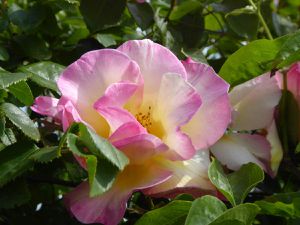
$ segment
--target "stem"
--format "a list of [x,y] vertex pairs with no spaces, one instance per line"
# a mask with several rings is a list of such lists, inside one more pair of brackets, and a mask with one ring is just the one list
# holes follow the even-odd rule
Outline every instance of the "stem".
[[171,13],[176,4],[176,0],[171,0],[171,3],[170,8],[165,19],[165,21],[168,21]]
[[257,14],[257,15],[263,27],[268,38],[268,39],[273,40],[272,34],[271,33],[261,13],[260,8],[260,3],[257,7],[255,4],[253,1],[254,0],[248,0],[249,2],[253,7],[256,10]]

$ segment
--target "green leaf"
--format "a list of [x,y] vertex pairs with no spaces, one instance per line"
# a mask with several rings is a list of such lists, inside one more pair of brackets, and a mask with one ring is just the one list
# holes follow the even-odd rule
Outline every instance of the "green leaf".
[[294,23],[287,17],[282,16],[276,13],[272,13],[272,20],[274,28],[275,31],[278,36],[281,36],[295,32],[297,29],[297,24]]
[[189,194],[183,193],[184,194],[180,194],[175,197],[174,200],[180,200],[189,201],[193,201],[194,199],[194,197],[193,196]]
[[[11,128],[5,128],[3,133],[0,137],[0,139],[3,145],[4,144],[6,146],[12,145],[13,144],[17,142],[15,141],[17,141],[15,136]],[[5,146],[0,146],[3,147]]]
[[261,208],[261,214],[271,215],[284,217],[287,218],[293,218],[297,217],[300,218],[300,192],[292,192],[288,193],[282,193],[276,194],[269,196],[262,200],[254,202]]
[[101,137],[89,128],[83,124],[79,124],[80,135],[79,138],[92,153],[100,158],[104,158],[106,159],[118,168],[118,169],[123,170],[128,163],[129,163],[128,159],[122,152],[117,149],[106,139]]
[[252,225],[253,222],[255,218],[259,211],[259,207],[254,204],[248,203],[244,204],[242,204],[230,209],[229,209],[220,216],[213,222],[209,225],[219,225],[230,224],[235,225],[239,224],[248,225]]
[[300,191],[296,192],[280,193],[272,195],[265,198],[264,200],[271,202],[282,201],[280,202],[288,203],[292,203],[292,200],[296,198],[300,198]]
[[33,97],[31,90],[27,83],[24,81],[20,81],[20,82],[13,84],[12,85],[8,87],[9,92],[10,92],[21,102],[25,105],[29,106],[32,105],[34,100]]
[[202,197],[197,199],[193,202],[188,214],[185,224],[186,225],[208,225],[227,210],[227,209],[224,203],[215,197],[211,196],[204,196]]
[[70,149],[74,154],[85,158],[87,165],[90,188],[90,196],[93,197],[101,194],[108,190],[112,185],[118,172],[124,169],[129,162],[126,156],[121,152],[115,148],[105,139],[99,136],[90,129],[82,124],[75,124],[69,128],[69,132],[79,133],[79,136],[72,133],[67,134],[67,144]]
[[22,72],[27,73],[28,75],[32,75],[29,78],[41,86],[44,87],[48,88],[57,92],[58,90],[56,83],[59,76],[61,74],[65,67],[59,64],[48,61],[43,61],[45,62],[40,62],[32,64],[26,65],[28,66],[23,66],[19,68]]
[[82,0],[80,6],[80,11],[86,23],[88,28],[91,32],[92,33],[94,33],[103,29],[117,25],[126,6],[126,1],[122,0],[105,0],[101,1],[95,0]]
[[12,182],[6,185],[0,189],[0,209],[8,209],[13,208],[17,206],[19,206],[29,201],[31,197],[28,187],[26,182],[22,179],[23,180],[18,180],[14,182]]
[[267,71],[271,68],[266,65],[274,60],[278,52],[281,44],[277,42],[279,41],[274,41],[261,39],[261,40],[254,41],[245,46],[242,47],[229,57],[225,62],[219,71],[219,75],[223,78],[233,86],[246,81]]
[[16,126],[26,135],[34,140],[38,141],[40,138],[39,130],[38,129],[35,125],[33,121],[31,120],[27,114],[20,109],[14,105],[10,103],[3,103],[0,107],[0,109],[11,122]]
[[0,186],[2,186],[15,178],[23,173],[27,170],[31,168],[33,164],[33,162],[30,158],[31,155],[36,151],[36,147],[31,143],[27,142],[23,142],[21,143],[17,143],[13,145],[9,146],[0,152]]
[[208,63],[205,57],[202,52],[202,49],[198,49],[192,50],[193,49],[186,50],[182,49],[181,51],[186,57],[190,57],[193,60],[197,62],[208,64]]
[[211,181],[217,188],[230,202],[234,206],[238,204],[241,204],[247,195],[251,190],[254,187],[259,183],[263,181],[264,177],[264,172],[260,167],[253,163],[249,163],[242,166],[239,170],[228,175],[225,174],[221,165],[218,161],[214,159],[209,168],[208,174]]
[[5,88],[9,87],[11,85],[19,82],[22,81],[26,80],[28,77],[29,76],[23,73],[11,73],[7,71],[4,71],[0,70],[0,88],[4,89]]
[[174,200],[165,206],[162,207],[148,212],[141,217],[135,224],[136,225],[151,225],[155,224],[174,225],[181,225],[183,224],[190,209],[193,202],[187,201]]
[[38,149],[34,154],[32,154],[30,158],[38,162],[42,163],[46,163],[50,162],[56,158],[60,157],[60,152],[58,150],[58,146],[52,146],[50,147],[46,147]]
[[98,163],[98,160],[96,156],[89,154],[85,153],[82,149],[78,148],[77,143],[78,140],[76,135],[72,134],[68,134],[67,140],[68,146],[73,153],[78,156],[83,157],[86,159],[90,189],[90,196],[93,197],[101,194],[108,190],[112,185],[115,179],[116,174],[117,176],[118,169],[114,166],[110,164],[106,161],[102,159],[101,162],[106,162],[105,165]]
[[170,15],[170,20],[177,20],[181,18],[189,13],[199,9],[200,8],[202,4],[198,1],[193,0],[189,0],[187,1],[183,1],[178,5],[175,6]]
[[[276,202],[274,203],[266,201],[260,200],[262,201],[256,201],[255,204],[259,206],[261,210],[261,214],[277,216],[288,218],[293,218],[295,215],[295,207],[293,203],[289,203],[289,204],[281,202]],[[296,199],[293,200],[299,202],[300,198]]]
[[144,30],[151,26],[154,22],[154,13],[152,8],[150,4],[145,2],[144,3],[132,2],[128,2],[127,5],[129,11],[135,20],[138,26]]
[[283,42],[276,56],[272,65],[272,66],[277,68],[281,68],[299,60],[300,60],[300,30],[292,34],[284,36]]
[[4,47],[0,46],[0,61],[7,61],[9,59],[9,55],[7,51]]
[[5,117],[1,112],[0,114],[0,137],[4,135],[6,122]]
[[95,37],[97,41],[105,47],[109,47],[110,46],[115,45],[117,44],[115,40],[113,35],[109,34],[96,34]]
[[226,15],[226,19],[231,29],[237,34],[241,36],[246,38],[251,39],[255,38],[258,30],[259,20],[257,14],[252,10],[248,8],[239,8],[241,9],[236,9]]
[[227,81],[233,86],[246,81],[252,78],[262,74],[274,68],[281,68],[290,64],[296,61],[300,60],[300,30],[298,32],[281,37],[274,40],[265,40],[263,39],[251,42],[247,45],[242,47],[229,57],[225,62],[221,68],[219,72],[220,76],[224,78]]
[[46,17],[45,7],[39,5],[35,5],[35,6],[30,8],[27,10],[22,10],[22,9],[14,11],[14,12],[9,15],[11,22],[18,26],[18,27],[24,31],[28,31],[34,29],[40,25]]
[[50,58],[51,58],[52,54],[50,50],[48,49],[47,44],[42,38],[36,35],[31,34],[29,35],[20,35],[15,37],[14,40],[16,41],[17,45],[21,51],[25,56],[39,60],[46,60]]

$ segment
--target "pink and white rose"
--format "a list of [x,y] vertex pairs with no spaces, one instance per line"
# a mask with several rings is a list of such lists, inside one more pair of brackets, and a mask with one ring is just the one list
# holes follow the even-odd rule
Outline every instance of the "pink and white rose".
[[233,109],[232,116],[232,121],[227,132],[215,145],[211,147],[211,151],[219,161],[230,169],[237,170],[244,164],[251,162],[255,163],[260,166],[268,173],[272,176],[276,175],[283,153],[281,144],[278,135],[274,117],[275,108],[279,103],[281,96],[280,84],[276,78],[281,75],[278,74],[270,79],[270,73],[267,73],[234,87],[229,94],[231,104]]
[[77,219],[84,223],[101,223],[109,225],[116,225],[122,218],[125,212],[127,200],[133,192],[138,190],[151,195],[169,195],[185,190],[195,194],[214,192],[214,188],[207,177],[207,171],[210,161],[207,149],[217,141],[224,133],[231,119],[231,112],[228,94],[229,85],[223,80],[207,65],[190,61],[180,62],[174,54],[166,48],[149,40],[128,41],[117,49],[107,49],[88,52],[68,67],[61,75],[58,81],[58,86],[62,96],[58,99],[44,96],[36,99],[32,110],[43,115],[50,116],[61,122],[65,131],[73,121],[82,122],[93,129],[96,133],[106,138],[118,149],[127,155],[130,161],[123,171],[118,174],[112,188],[100,196],[90,197],[88,182],[84,182],[64,197],[68,207]]

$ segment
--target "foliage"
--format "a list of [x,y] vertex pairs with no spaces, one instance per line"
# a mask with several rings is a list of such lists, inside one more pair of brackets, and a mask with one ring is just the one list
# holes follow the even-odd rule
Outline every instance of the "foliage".
[[[70,216],[63,205],[62,196],[87,178],[91,187],[90,196],[97,196],[110,188],[118,172],[126,166],[128,159],[107,141],[82,124],[75,124],[65,133],[56,123],[31,111],[30,106],[38,95],[59,96],[59,92],[56,82],[63,69],[87,51],[109,47],[114,48],[127,40],[148,38],[169,48],[181,59],[189,57],[196,61],[208,63],[229,83],[234,86],[268,71],[284,70],[293,63],[300,60],[300,31],[296,31],[300,25],[299,0],[279,1],[259,0],[152,0],[141,3],[131,0],[0,0],[0,199],[0,224],[81,224]],[[235,172],[228,172],[214,159],[209,170],[209,178],[219,191],[220,199],[212,196],[205,196],[196,199],[186,198],[173,200],[147,197],[138,192],[134,194],[128,204],[127,211],[122,224],[148,225],[157,223],[166,224],[206,225],[295,224],[300,224],[300,187],[299,126],[299,111],[291,93],[285,90],[278,109],[279,114],[277,123],[280,137],[284,147],[284,158],[276,178],[272,179],[253,163],[245,165]],[[87,160],[87,172],[81,168],[73,156],[73,152]]]

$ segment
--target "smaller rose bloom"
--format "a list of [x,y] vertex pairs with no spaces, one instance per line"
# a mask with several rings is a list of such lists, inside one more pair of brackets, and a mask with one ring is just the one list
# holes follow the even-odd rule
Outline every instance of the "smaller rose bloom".
[[[125,213],[127,201],[135,190],[149,195],[170,196],[175,193],[186,191],[196,195],[207,193],[213,193],[215,189],[208,179],[207,172],[210,161],[208,151],[198,149],[207,149],[223,135],[230,121],[231,112],[228,94],[229,85],[223,80],[207,65],[190,61],[180,62],[174,54],[166,48],[149,40],[128,41],[117,49],[107,49],[88,52],[75,62],[66,68],[58,80],[58,86],[63,96],[59,99],[47,97],[39,97],[35,100],[35,104],[32,108],[35,112],[52,117],[61,122],[65,131],[73,121],[82,122],[91,128],[99,135],[108,139],[114,146],[128,157],[130,163],[117,176],[112,188],[101,195],[94,197],[89,197],[89,185],[86,181],[64,197],[67,206],[77,219],[84,223],[102,223],[106,225],[115,225],[119,223]],[[85,162],[79,161],[83,167]]]
[[229,94],[231,104],[233,109],[232,116],[232,122],[227,133],[211,148],[211,151],[219,161],[230,169],[237,170],[244,164],[251,162],[255,163],[265,170],[270,176],[275,176],[282,158],[283,153],[281,144],[278,135],[274,117],[275,108],[279,103],[281,96],[281,91],[276,76],[270,78],[270,73],[267,73],[234,87]]

